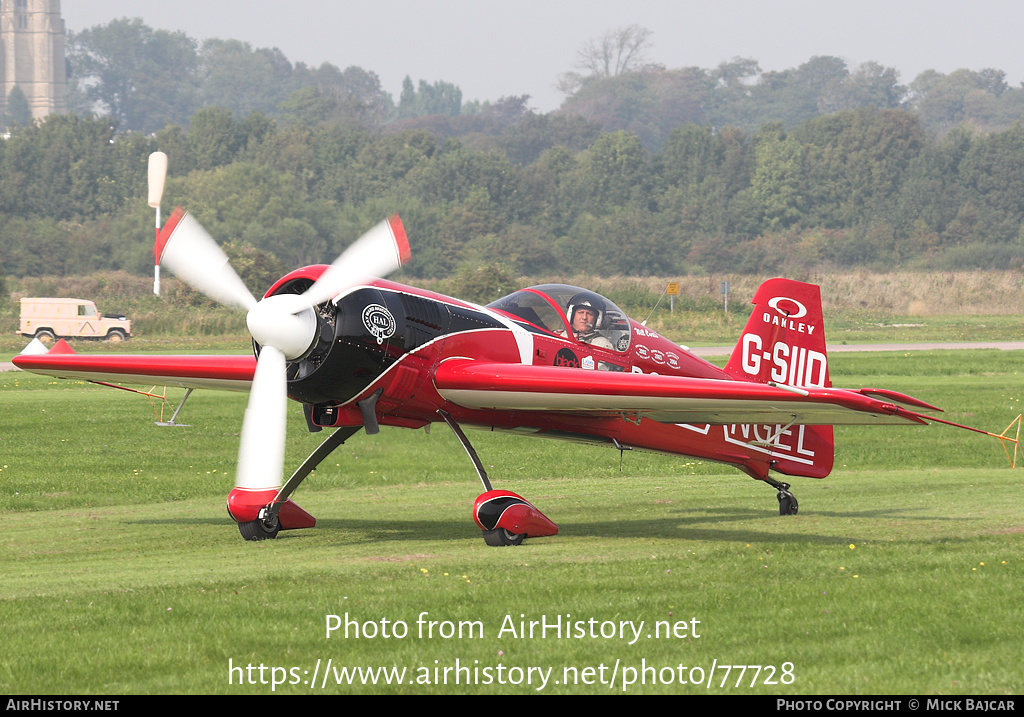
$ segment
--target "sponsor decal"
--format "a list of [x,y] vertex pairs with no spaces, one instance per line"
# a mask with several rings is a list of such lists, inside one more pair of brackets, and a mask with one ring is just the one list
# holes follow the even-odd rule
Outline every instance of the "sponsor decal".
[[394,318],[390,312],[383,306],[379,304],[369,304],[362,310],[362,322],[367,331],[376,338],[378,344],[381,344],[395,333],[396,327],[396,323]]
[[581,367],[585,369],[595,369],[595,361],[593,356],[585,356],[581,361]]
[[807,465],[814,465],[816,453],[805,445],[805,434],[806,426],[795,426],[791,429],[782,430],[782,426],[758,425],[723,426],[725,442],[744,446],[776,457]]
[[557,366],[578,368],[580,363],[578,358],[573,351],[567,348],[562,348],[556,354],[553,365]]
[[811,449],[811,440],[806,433],[807,426],[796,426],[786,429],[781,425],[740,425],[736,424],[720,426],[685,424],[675,424],[681,427],[711,437],[720,431],[725,442],[750,449],[756,452],[807,465],[815,465],[816,452]]
[[762,318],[764,323],[785,328],[803,334],[812,335],[817,327],[813,324],[794,321],[781,316],[776,316],[768,312],[764,312]]
[[767,302],[769,307],[773,309],[782,316],[793,319],[797,319],[807,315],[808,311],[806,307],[799,301],[786,297],[774,297]]
[[767,324],[780,327],[809,335],[813,334],[817,327],[814,323],[803,322],[798,320],[808,315],[808,310],[805,305],[798,301],[787,297],[774,297],[767,302],[768,306],[775,312],[765,310],[762,314],[762,321]]
[[765,450],[769,449],[793,456],[805,456],[812,462],[816,453],[805,446],[805,436],[806,426],[800,425],[784,430],[782,425],[734,425],[725,426],[725,439],[730,442],[744,444],[761,444],[757,447]]

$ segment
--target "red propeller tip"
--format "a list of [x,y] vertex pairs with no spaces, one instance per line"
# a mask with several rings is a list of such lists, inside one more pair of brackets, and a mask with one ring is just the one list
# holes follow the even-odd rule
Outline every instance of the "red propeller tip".
[[159,265],[161,261],[166,246],[180,222],[187,213],[183,208],[179,206],[173,212],[164,225],[157,233],[154,249],[155,264]]
[[400,265],[404,265],[408,261],[411,256],[411,252],[406,233],[401,220],[398,214],[394,214],[388,220],[391,231],[394,237]]

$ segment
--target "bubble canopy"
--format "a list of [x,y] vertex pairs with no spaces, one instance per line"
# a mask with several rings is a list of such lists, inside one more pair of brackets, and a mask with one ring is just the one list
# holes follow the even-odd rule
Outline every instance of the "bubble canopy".
[[580,287],[563,284],[543,284],[520,290],[487,304],[487,308],[499,311],[510,316],[531,331],[539,331],[593,343],[593,336],[588,340],[568,328],[575,312],[579,308],[590,308],[597,314],[591,334],[605,338],[616,352],[628,351],[631,334],[629,320],[620,308],[604,296]]

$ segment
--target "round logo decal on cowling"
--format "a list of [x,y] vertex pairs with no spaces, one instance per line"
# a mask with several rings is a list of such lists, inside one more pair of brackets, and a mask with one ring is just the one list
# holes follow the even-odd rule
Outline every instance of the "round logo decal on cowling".
[[362,321],[364,326],[376,339],[378,344],[382,344],[386,339],[391,337],[395,333],[396,327],[395,319],[385,307],[379,304],[370,304],[363,309],[362,316]]

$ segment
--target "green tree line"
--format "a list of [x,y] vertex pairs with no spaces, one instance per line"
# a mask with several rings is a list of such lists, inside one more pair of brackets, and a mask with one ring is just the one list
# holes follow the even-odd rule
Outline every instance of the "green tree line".
[[[404,218],[414,253],[406,274],[430,279],[497,263],[521,275],[673,275],[714,271],[790,273],[822,268],[1004,268],[1024,265],[1024,131],[1018,106],[1024,89],[1009,89],[999,71],[925,73],[907,87],[896,85],[897,74],[870,63],[851,72],[834,58],[817,58],[789,72],[761,74],[754,60],[735,60],[711,71],[591,62],[566,85],[569,93],[561,110],[543,115],[529,109],[527,96],[466,103],[452,84],[407,81],[396,105],[366,70],[292,65],[276,51],[257,50],[237,41],[196,42],[125,19],[72,36],[70,58],[78,111],[14,127],[0,144],[0,275],[82,274],[105,269],[150,272],[153,215],[145,201],[146,157],[159,148],[171,158],[165,206],[186,206],[222,242],[288,266],[329,261],[366,229],[397,210]],[[147,67],[155,53],[163,58],[145,84],[128,69]],[[161,82],[180,82],[176,95]],[[646,36],[631,36],[638,50]]]

